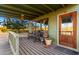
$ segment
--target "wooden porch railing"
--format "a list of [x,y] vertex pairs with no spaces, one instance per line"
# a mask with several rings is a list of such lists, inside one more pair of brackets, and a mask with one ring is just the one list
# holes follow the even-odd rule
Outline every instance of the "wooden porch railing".
[[11,49],[14,55],[19,55],[19,35],[13,32],[9,31],[9,41]]

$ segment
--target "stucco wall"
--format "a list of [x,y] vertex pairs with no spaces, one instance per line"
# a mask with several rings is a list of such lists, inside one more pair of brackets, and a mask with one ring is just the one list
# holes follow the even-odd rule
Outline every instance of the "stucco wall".
[[[53,43],[56,43],[57,41],[57,16],[55,14],[53,15],[54,14],[50,15],[48,25],[49,31],[49,35],[51,38],[52,40],[53,38]],[[54,15],[55,15],[55,16],[54,17]]]
[[[71,5],[71,6],[65,7],[60,9],[54,12],[51,12],[51,13],[38,17],[35,19],[34,20],[39,20],[39,19],[47,18],[48,17],[49,19],[48,25],[49,25],[49,34],[51,38],[54,38],[55,40],[54,43],[57,43],[57,39],[59,39],[58,33],[59,34],[58,32],[59,32],[59,19],[58,19],[58,16],[59,14],[69,13],[69,12],[73,12],[73,11],[79,11],[79,5]],[[79,23],[79,20],[78,20]],[[79,17],[78,18],[79,19]],[[78,12],[79,13],[79,12]],[[78,14],[79,15],[79,14]],[[78,24],[79,25],[79,24]],[[78,28],[79,29],[79,28]],[[79,31],[78,31],[79,32]],[[78,34],[78,33],[77,34]]]

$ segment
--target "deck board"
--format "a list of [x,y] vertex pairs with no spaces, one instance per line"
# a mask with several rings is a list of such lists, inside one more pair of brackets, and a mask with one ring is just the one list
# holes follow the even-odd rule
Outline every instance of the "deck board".
[[[41,44],[40,42],[34,42],[34,40],[33,39],[27,39],[26,37],[20,37],[20,49],[21,51],[20,52],[24,51],[24,53],[21,53],[23,55],[25,54],[25,55],[79,55],[79,53],[68,49],[70,49],[63,48],[56,45],[53,45],[50,48],[45,48],[43,44]],[[22,49],[22,50],[21,49]]]

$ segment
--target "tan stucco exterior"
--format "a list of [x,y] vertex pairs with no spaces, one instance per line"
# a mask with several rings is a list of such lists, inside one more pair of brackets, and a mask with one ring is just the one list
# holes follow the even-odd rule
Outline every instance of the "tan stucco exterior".
[[[71,12],[76,11],[77,11],[77,49],[76,50],[79,51],[79,36],[78,38],[79,34],[79,26],[78,28],[79,24],[79,16],[78,18],[79,14],[79,5],[70,5],[72,6],[65,7],[58,10],[45,15],[38,17],[35,19],[33,20],[39,20],[45,18],[49,18],[48,27],[49,25],[48,29],[49,27],[49,33],[50,37],[54,39],[54,42],[52,43],[59,45],[59,15],[62,14]],[[67,47],[70,49],[74,50],[76,49],[74,49]],[[64,46],[63,45],[63,47],[64,47]]]

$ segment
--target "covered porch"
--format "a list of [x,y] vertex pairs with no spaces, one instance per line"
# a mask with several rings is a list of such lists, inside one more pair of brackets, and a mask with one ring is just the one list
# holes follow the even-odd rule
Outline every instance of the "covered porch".
[[[34,4],[30,5],[32,4],[26,5],[28,4],[24,5],[25,4],[21,5],[22,4],[18,5],[17,4],[13,5],[0,5],[1,9],[0,10],[0,15],[5,17],[8,20],[10,20],[10,22],[14,22],[16,20],[12,20],[14,19],[21,20],[20,23],[24,21],[22,20],[28,20],[28,24],[25,24],[25,27],[24,26],[23,30],[25,29],[25,32],[18,33],[14,31],[13,32],[14,28],[11,28],[13,29],[8,31],[9,35],[8,38],[10,45],[11,51],[12,49],[13,54],[30,55],[78,55],[79,53],[79,41],[78,37],[79,33],[78,34],[79,30],[78,26],[79,24],[79,20],[77,19],[79,19],[78,15],[79,11],[79,5],[75,5],[63,4]],[[45,39],[48,39],[52,40],[51,45],[46,45]],[[42,37],[41,36],[38,32],[43,32]],[[8,21],[4,21],[4,22],[6,25]],[[48,35],[45,37],[43,37],[44,34]],[[67,25],[67,23],[69,24],[71,25]],[[39,23],[39,25],[36,24]],[[69,28],[67,28],[64,27],[68,27]],[[62,28],[66,28],[65,29],[64,29]],[[66,25],[68,26],[65,26]]]

